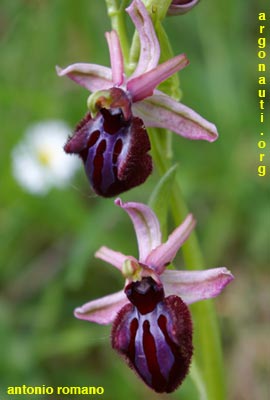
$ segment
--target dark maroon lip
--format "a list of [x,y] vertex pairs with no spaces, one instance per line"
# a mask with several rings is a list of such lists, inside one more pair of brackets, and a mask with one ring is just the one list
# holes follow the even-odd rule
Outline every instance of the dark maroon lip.
[[[140,118],[135,117],[131,114],[129,101],[127,96],[121,95],[122,89],[111,89],[112,95],[112,100],[110,108],[100,108],[94,119],[89,112],[78,125],[73,136],[69,139],[63,149],[68,153],[74,153],[79,155],[84,164],[86,174],[93,189],[97,194],[106,197],[112,197],[117,195],[143,183],[152,172],[152,159],[148,153],[151,147],[150,142],[143,122]],[[101,106],[105,100],[100,100],[97,104]]]
[[182,382],[188,372],[193,352],[192,337],[192,327],[191,316],[187,306],[180,297],[174,295],[165,297],[162,284],[156,282],[149,276],[139,281],[130,283],[126,288],[125,292],[130,302],[121,309],[113,323],[111,339],[113,348],[125,358],[129,366],[136,371],[138,375],[150,388],[159,393],[165,392],[169,393],[175,390]]

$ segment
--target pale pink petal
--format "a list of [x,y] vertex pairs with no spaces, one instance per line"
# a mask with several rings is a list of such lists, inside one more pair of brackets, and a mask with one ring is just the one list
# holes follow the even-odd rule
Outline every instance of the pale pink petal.
[[139,261],[144,263],[149,253],[155,248],[160,245],[161,241],[161,235],[159,222],[156,216],[152,210],[147,206],[141,203],[130,202],[124,203],[119,198],[115,200],[115,204],[119,206],[127,212],[131,219],[136,233],[139,251]]
[[132,97],[133,102],[139,101],[147,97],[152,96],[154,89],[162,82],[178,71],[185,67],[189,62],[185,54],[181,54],[159,65],[155,68],[141,75],[131,79],[130,78],[127,84],[127,88]]
[[230,271],[224,267],[217,268],[199,271],[188,271],[166,270],[161,276],[161,281],[163,282],[166,296],[174,294],[182,298],[182,299],[186,304],[190,304],[202,300],[211,298],[217,296],[234,278]]
[[78,84],[84,87],[92,92],[99,90],[109,89],[113,86],[112,77],[112,71],[110,68],[94,64],[82,63],[75,63],[63,69],[57,66],[56,65],[56,69],[58,76],[67,76]]
[[134,72],[131,77],[133,78],[146,72],[156,67],[158,63],[160,55],[160,49],[159,44],[153,25],[152,21],[143,3],[139,0],[134,0],[131,4],[126,10],[130,16],[138,32],[140,40],[140,55],[138,63],[136,68]]
[[122,271],[122,267],[124,262],[128,259],[136,261],[136,259],[135,258],[131,256],[127,256],[121,253],[108,248],[106,246],[102,246],[95,254],[95,257],[101,259],[106,262],[109,263],[114,266],[121,271]]
[[189,139],[198,140],[206,140],[210,142],[215,141],[218,137],[216,126],[206,120],[194,111],[186,106],[176,101],[168,96],[157,91],[156,90],[154,95],[140,102],[135,103],[132,108],[135,115],[141,118],[147,127],[158,127],[167,129]]
[[121,48],[118,36],[116,32],[117,31],[112,30],[111,32],[106,32],[105,34],[107,41],[109,49],[112,72],[112,78],[114,85],[119,86],[123,83],[124,78],[123,69],[124,69],[123,64],[123,57]]
[[161,274],[167,265],[172,262],[176,255],[179,249],[187,239],[191,233],[195,225],[195,221],[192,215],[190,213],[181,225],[174,230],[166,242],[161,244],[157,247],[153,249],[147,257],[145,261],[147,265],[152,266],[158,274]]
[[77,318],[100,324],[108,324],[112,323],[117,314],[123,306],[129,302],[123,290],[119,291],[119,292],[91,301],[87,303],[82,306],[75,309],[74,314]]

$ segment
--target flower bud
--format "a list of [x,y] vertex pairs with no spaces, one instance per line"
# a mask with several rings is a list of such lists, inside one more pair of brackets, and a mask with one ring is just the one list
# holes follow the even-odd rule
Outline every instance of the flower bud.
[[168,15],[177,15],[184,14],[189,11],[196,5],[199,3],[199,0],[173,0],[168,10]]

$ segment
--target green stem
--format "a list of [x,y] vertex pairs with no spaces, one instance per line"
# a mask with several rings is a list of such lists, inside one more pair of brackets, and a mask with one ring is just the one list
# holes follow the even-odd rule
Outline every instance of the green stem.
[[154,18],[160,21],[163,20],[167,13],[167,11],[170,5],[172,0],[143,0],[144,3],[150,15],[153,14]]
[[139,58],[140,50],[140,45],[139,36],[137,32],[138,31],[135,31],[132,41],[129,54],[128,70],[129,74],[133,74],[132,73],[135,69]]
[[207,395],[206,390],[205,383],[199,368],[197,366],[195,361],[193,360],[190,370],[190,374],[191,378],[194,382],[197,388],[198,393],[199,397],[200,400],[207,400]]
[[[194,336],[195,352],[194,357],[205,381],[207,396],[207,400],[225,400],[225,392],[224,375],[222,354],[218,323],[213,303],[212,301],[208,300],[191,305],[194,322]],[[163,145],[161,137],[166,134],[166,130],[154,129],[149,129],[151,141],[153,158],[158,171],[162,175],[167,171],[171,164],[170,159],[164,156]],[[186,268],[190,270],[197,269],[202,269],[205,267],[202,255],[195,232],[193,233],[182,248]],[[173,217],[176,225],[180,224],[188,213],[188,209],[184,200],[178,179],[175,182],[171,195],[171,208]]]

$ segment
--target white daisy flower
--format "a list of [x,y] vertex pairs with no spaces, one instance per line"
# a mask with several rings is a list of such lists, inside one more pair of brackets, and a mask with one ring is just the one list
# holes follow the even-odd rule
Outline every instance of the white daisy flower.
[[40,195],[44,195],[53,187],[57,187],[61,188],[67,185],[70,181],[70,179],[80,164],[76,158],[71,157],[64,152],[63,147],[70,133],[70,129],[66,123],[60,120],[45,120],[30,126],[27,130],[24,138],[14,149],[12,153],[13,170],[13,174],[18,183],[25,189],[31,193]]

